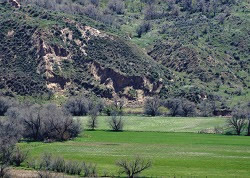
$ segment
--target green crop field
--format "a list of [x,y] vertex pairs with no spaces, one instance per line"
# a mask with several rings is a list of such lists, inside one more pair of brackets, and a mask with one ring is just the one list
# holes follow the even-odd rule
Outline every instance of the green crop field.
[[[124,130],[129,131],[147,131],[168,132],[196,132],[200,131],[204,129],[212,129],[215,127],[224,127],[226,123],[226,118],[220,117],[167,117],[163,117],[161,116],[157,117],[135,116],[124,116],[123,119],[125,123],[124,126]],[[101,116],[99,117],[98,118],[98,130],[108,130],[109,128],[108,122],[109,116]],[[84,129],[88,129],[86,127],[88,119],[88,117],[82,117]]]
[[[20,143],[23,149],[29,150],[30,155],[29,159],[39,159],[42,153],[46,152],[50,152],[54,155],[61,156],[68,160],[72,160],[89,162],[97,164],[98,171],[100,176],[106,172],[110,175],[118,175],[119,168],[115,165],[116,161],[123,159],[131,159],[138,155],[146,159],[152,160],[153,166],[141,175],[149,177],[163,176],[164,177],[189,177],[193,176],[200,177],[249,177],[250,173],[250,138],[245,136],[231,136],[211,134],[184,133],[184,131],[196,132],[196,127],[201,128],[212,128],[214,123],[219,124],[223,124],[223,118],[169,118],[157,117],[153,118],[135,117],[127,117],[126,124],[127,122],[126,130],[152,130],[150,131],[134,131],[114,132],[102,130],[94,131],[84,131],[81,136],[73,140],[65,142],[45,143],[38,142]],[[161,131],[174,131],[171,127],[177,127],[174,129],[183,133],[167,132],[151,132],[156,130],[156,124]],[[99,117],[101,130],[107,128],[104,122],[105,117]],[[184,125],[193,123],[193,127],[183,128]],[[140,120],[145,120],[144,124],[140,124]],[[149,119],[151,119],[152,127],[151,129]],[[133,119],[135,122],[134,127],[132,123]],[[172,122],[172,126],[167,124]]]

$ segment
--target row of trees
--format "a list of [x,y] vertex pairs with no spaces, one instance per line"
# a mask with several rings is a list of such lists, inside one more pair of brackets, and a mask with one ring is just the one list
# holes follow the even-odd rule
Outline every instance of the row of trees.
[[160,115],[161,114],[160,110],[161,106],[169,109],[169,115],[172,116],[181,116],[185,117],[190,116],[202,116],[204,117],[213,116],[216,109],[215,103],[211,101],[207,100],[205,100],[198,104],[198,105],[184,98],[172,98],[164,100],[162,100],[157,97],[153,97],[155,98],[150,98],[146,100],[144,106],[144,110],[145,114],[152,116]]
[[[216,105],[214,101],[206,100],[202,101],[202,102],[197,104],[188,100],[184,98],[177,98],[161,99],[158,97],[152,97],[154,98],[149,98],[145,101],[144,106],[144,114],[151,116],[161,115],[161,107],[170,109],[168,115],[173,116],[181,116],[185,117],[190,116],[201,116],[206,117],[215,115],[216,109]],[[102,100],[94,98],[90,99],[83,96],[75,98],[75,97],[69,99],[63,107],[74,116],[82,116],[89,115],[95,121],[96,116],[102,113],[104,113],[109,116],[114,115],[123,115],[123,108],[125,104],[124,100],[120,99],[114,99],[113,104],[106,104]]]

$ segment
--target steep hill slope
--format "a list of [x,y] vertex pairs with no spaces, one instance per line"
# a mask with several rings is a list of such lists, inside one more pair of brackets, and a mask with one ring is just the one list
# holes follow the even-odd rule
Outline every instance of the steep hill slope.
[[168,81],[172,79],[172,74],[165,68],[160,65],[135,46],[125,40],[113,35],[98,30],[87,25],[91,23],[89,19],[77,18],[65,15],[56,14],[31,7],[23,7],[20,9],[15,9],[7,4],[1,6],[0,28],[1,26],[0,39],[1,49],[0,47],[1,88],[9,90],[19,95],[37,95],[51,92],[59,94],[68,95],[75,94],[83,92],[88,93],[93,93],[101,97],[110,98],[117,96],[124,96],[130,99],[142,99],[146,96],[159,93],[163,85],[167,85]]
[[104,0],[96,1],[88,0],[80,1],[62,0],[58,1],[36,0],[28,1],[23,0],[15,2],[20,3],[20,7],[6,2],[0,4],[0,90],[5,94],[41,96],[48,95],[57,95],[68,96],[82,93],[98,95],[105,98],[124,97],[129,100],[143,101],[146,96],[159,95],[163,97],[184,97],[194,102],[198,103],[207,98],[211,100],[226,101],[231,105],[241,102],[249,101],[250,93],[250,34],[249,30],[250,22],[250,3],[246,0],[239,1],[233,0],[220,0],[216,1],[210,0],[156,0],[152,1],[128,0]]

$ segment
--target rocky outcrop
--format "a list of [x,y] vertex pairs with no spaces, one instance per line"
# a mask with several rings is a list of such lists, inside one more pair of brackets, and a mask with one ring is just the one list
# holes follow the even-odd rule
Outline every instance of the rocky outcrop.
[[38,63],[37,73],[44,75],[46,79],[47,83],[47,88],[48,88],[56,92],[60,92],[64,90],[66,85],[70,82],[70,80],[61,76],[55,73],[61,73],[62,71],[61,66],[61,62],[64,60],[68,60],[69,57],[70,59],[70,54],[66,49],[61,46],[55,45],[50,45],[46,44],[45,40],[42,39],[42,35],[39,33],[39,38],[37,46],[38,46],[38,57],[39,65]]
[[144,96],[145,96],[157,93],[159,93],[163,85],[161,80],[157,81],[159,82],[152,83],[150,80],[143,76],[128,76],[120,73],[111,68],[105,68],[100,66],[97,62],[93,62],[90,67],[93,77],[102,84],[109,88],[113,90],[114,94],[115,95],[119,93],[121,95],[131,99],[129,95],[127,90],[128,88],[134,90],[137,94],[135,95],[141,94],[142,91]]

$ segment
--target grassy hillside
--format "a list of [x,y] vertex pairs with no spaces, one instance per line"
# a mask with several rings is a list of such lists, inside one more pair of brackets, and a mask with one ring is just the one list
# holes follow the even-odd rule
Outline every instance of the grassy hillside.
[[123,1],[119,0],[82,1],[78,0],[46,1],[29,1],[23,0],[19,9],[12,7],[8,4],[0,4],[0,25],[1,29],[0,36],[0,66],[1,70],[0,89],[5,95],[29,96],[50,99],[60,96],[65,97],[81,93],[94,94],[105,98],[124,97],[129,100],[143,101],[146,96],[159,95],[163,97],[184,97],[194,102],[199,103],[205,98],[226,103],[231,106],[239,102],[249,102],[250,74],[249,51],[250,37],[248,28],[250,24],[250,5],[248,0],[207,0],[190,0],[186,1],[156,0],[152,1],[132,0]]
[[119,168],[114,165],[116,161],[126,158],[132,158],[137,155],[140,155],[147,159],[153,160],[153,167],[141,174],[147,176],[168,176],[187,177],[191,176],[206,177],[239,177],[249,177],[249,162],[250,156],[248,150],[249,146],[249,139],[246,137],[198,134],[188,133],[168,133],[146,132],[118,132],[118,133],[106,131],[86,131],[82,136],[74,140],[61,143],[40,143],[36,142],[26,143],[21,143],[21,146],[29,151],[31,159],[39,158],[42,153],[47,152],[53,152],[53,155],[63,156],[66,160],[75,160],[96,163],[98,168],[99,175],[103,175],[105,171],[109,175],[118,175]]

